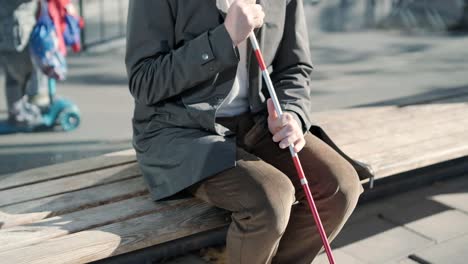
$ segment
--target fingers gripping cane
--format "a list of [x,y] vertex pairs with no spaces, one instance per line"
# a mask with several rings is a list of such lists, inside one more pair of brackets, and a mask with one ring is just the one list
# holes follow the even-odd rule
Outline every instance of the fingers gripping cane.
[[[292,143],[289,147],[295,167],[299,177],[302,186],[307,198],[309,207],[311,211],[324,246],[329,262],[329,263],[334,264],[335,262],[328,239],[321,221],[306,178],[303,170],[298,156],[294,149]],[[267,87],[274,105],[275,110],[280,117],[283,114],[278,100],[270,77],[268,72],[261,52],[259,48],[258,42],[253,32],[249,36],[250,41],[252,45],[254,51],[264,79],[267,85]]]

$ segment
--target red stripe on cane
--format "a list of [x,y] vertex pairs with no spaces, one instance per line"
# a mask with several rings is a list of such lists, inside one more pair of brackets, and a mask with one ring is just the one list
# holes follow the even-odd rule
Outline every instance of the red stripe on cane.
[[[306,194],[306,197],[308,201],[309,208],[311,211],[318,231],[320,235],[330,264],[335,264],[334,256],[333,256],[331,248],[326,235],[325,230],[319,216],[318,210],[317,209],[308,184],[302,184],[303,189]],[[301,181],[306,178],[298,156],[296,155],[292,157],[292,158]]]
[[305,177],[305,176],[299,159],[297,155],[293,157],[294,164],[298,173],[298,175],[301,181],[306,178]]
[[257,60],[259,64],[260,68],[262,71],[266,70],[266,66],[261,52],[259,51],[261,50],[255,50],[255,54],[257,58]]

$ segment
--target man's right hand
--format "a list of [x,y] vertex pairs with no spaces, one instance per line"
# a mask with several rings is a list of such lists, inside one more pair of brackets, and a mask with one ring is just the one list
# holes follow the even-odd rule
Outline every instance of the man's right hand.
[[258,28],[262,26],[265,15],[261,6],[257,4],[255,0],[235,0],[231,5],[226,16],[224,24],[232,40],[234,45],[236,46],[247,38],[250,33],[254,28]]

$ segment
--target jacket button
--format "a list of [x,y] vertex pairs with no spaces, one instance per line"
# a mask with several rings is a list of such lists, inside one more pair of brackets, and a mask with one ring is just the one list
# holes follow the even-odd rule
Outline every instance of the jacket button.
[[209,59],[209,55],[207,53],[203,53],[202,55],[202,59],[205,60],[205,61]]

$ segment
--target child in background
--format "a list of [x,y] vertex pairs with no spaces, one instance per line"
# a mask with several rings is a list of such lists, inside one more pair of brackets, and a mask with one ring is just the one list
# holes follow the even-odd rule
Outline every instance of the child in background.
[[78,16],[70,0],[28,1],[22,0],[8,1],[0,12],[0,20],[1,24],[0,33],[0,65],[5,69],[6,77],[5,87],[8,111],[8,120],[11,125],[23,127],[34,127],[41,124],[41,109],[46,109],[50,103],[48,88],[48,78],[52,77],[44,74],[44,70],[31,61],[31,50],[27,46],[29,42],[29,37],[36,23],[36,18],[40,15],[41,5],[47,5],[45,9],[53,22],[57,36],[59,52],[65,57],[68,45],[76,52],[81,50],[79,35],[79,29],[83,26],[83,22]]
[[43,94],[47,95],[47,77],[37,68],[32,63],[27,45],[29,41],[29,36],[36,22],[36,15],[38,8],[38,1],[11,0],[3,2],[0,11],[0,66],[5,70],[5,89],[8,112],[8,120],[11,125],[20,126],[35,126],[41,122],[41,114],[38,106],[48,106],[48,96],[42,96]]

